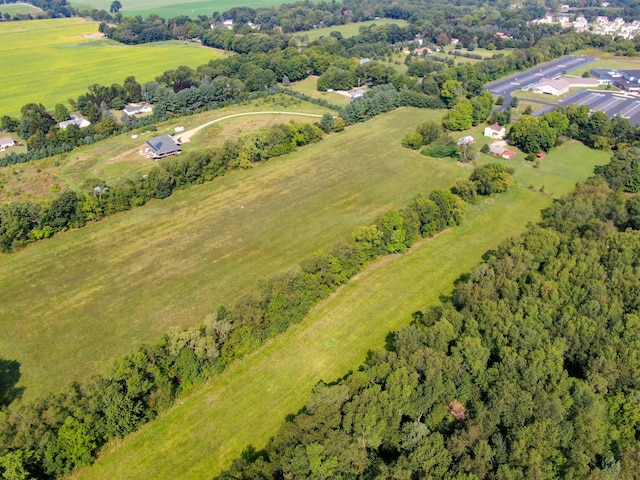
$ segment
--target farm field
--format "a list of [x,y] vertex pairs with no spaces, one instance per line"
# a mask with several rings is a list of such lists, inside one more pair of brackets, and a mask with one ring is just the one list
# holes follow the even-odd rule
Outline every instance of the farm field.
[[[177,0],[129,0],[122,3],[121,13],[126,16],[145,15],[156,14],[165,18],[172,18],[181,15],[193,17],[201,15],[211,16],[213,12],[224,12],[236,7],[249,7],[254,8],[274,6],[283,3],[281,0],[196,0],[184,2]],[[72,0],[68,2],[74,7],[80,9],[102,9],[109,11],[112,0]]]
[[387,333],[409,323],[413,312],[423,310],[451,291],[454,280],[474,266],[487,249],[494,248],[507,238],[519,234],[529,222],[539,219],[539,210],[551,204],[551,197],[519,188],[470,208],[462,226],[451,229],[433,239],[422,242],[405,255],[388,257],[368,269],[313,309],[302,323],[293,327],[250,356],[234,364],[222,374],[136,433],[103,452],[96,464],[73,477],[84,480],[105,478],[206,479],[216,475],[250,444],[259,449],[275,434],[287,414],[297,412],[307,402],[312,387],[320,380],[331,382],[360,366],[369,350],[382,347]]
[[142,83],[152,80],[167,70],[182,65],[196,67],[222,55],[218,50],[206,48],[190,42],[170,41],[134,46],[128,46],[103,38],[92,38],[88,36],[98,34],[99,23],[78,18],[66,19],[40,20],[0,23],[0,55],[5,66],[17,65],[21,68],[1,68],[0,73],[0,82],[3,86],[3,94],[0,98],[0,115],[17,115],[27,102],[43,103],[50,110],[58,103],[67,103],[69,98],[74,98],[86,92],[88,87],[96,82],[105,85],[123,82],[126,77],[133,76]]
[[399,26],[403,26],[407,25],[407,22],[403,20],[398,20],[383,18],[363,22],[349,23],[345,25],[338,25],[329,27],[297,32],[294,34],[294,38],[299,38],[304,37],[310,41],[329,36],[331,32],[340,32],[345,39],[359,34],[360,28],[375,25],[395,24]]
[[[18,200],[30,200],[55,197],[62,189],[71,187],[75,190],[88,190],[97,179],[110,184],[125,178],[135,178],[153,168],[157,164],[138,152],[146,140],[156,135],[173,133],[176,126],[182,126],[188,130],[213,120],[237,113],[272,111],[287,111],[322,115],[328,109],[286,96],[271,96],[242,105],[214,110],[191,116],[171,120],[158,125],[158,130],[132,138],[129,132],[92,145],[79,148],[70,153],[33,162],[0,167],[0,204]],[[184,151],[219,145],[242,134],[275,123],[281,123],[291,121],[314,122],[314,118],[295,115],[271,114],[260,114],[228,119],[204,129],[189,142],[183,145]]]
[[275,159],[253,169],[231,173],[215,181],[178,192],[171,197],[29,246],[22,251],[2,257],[3,274],[0,278],[0,349],[4,357],[20,361],[22,377],[19,386],[25,387],[25,398],[32,398],[45,391],[57,390],[72,380],[82,380],[142,342],[152,342],[171,329],[196,325],[221,304],[231,304],[245,292],[252,291],[260,280],[295,264],[311,253],[350,236],[354,226],[368,224],[388,209],[406,204],[415,194],[453,185],[457,179],[467,177],[470,172],[451,163],[433,161],[401,147],[400,139],[418,123],[441,117],[441,112],[412,109],[402,109],[348,129],[291,155]]

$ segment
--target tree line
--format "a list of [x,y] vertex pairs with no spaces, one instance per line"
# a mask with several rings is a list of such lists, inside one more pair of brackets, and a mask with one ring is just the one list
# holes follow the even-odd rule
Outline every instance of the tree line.
[[[453,192],[463,190],[473,194],[466,197],[474,202],[477,180],[488,167],[480,167],[469,180],[462,180],[451,190],[434,191],[426,196],[417,196],[404,209],[388,211],[372,225],[355,227],[351,241],[343,241],[324,252],[317,253],[302,261],[300,265],[266,280],[257,292],[239,299],[233,308],[221,306],[200,326],[164,336],[155,344],[139,346],[134,352],[119,359],[105,372],[82,384],[73,383],[57,394],[51,394],[29,403],[13,402],[0,416],[0,473],[6,478],[58,478],[68,474],[76,467],[92,464],[99,448],[111,440],[124,437],[168,407],[181,395],[222,371],[231,362],[252,351],[305,316],[311,306],[324,298],[380,255],[405,252],[418,239],[459,224],[463,218],[466,202]],[[183,174],[185,181],[189,176],[187,167]]]
[[564,478],[635,479],[640,468],[640,325],[637,269],[640,232],[636,230],[638,197],[626,198],[611,190],[601,179],[594,178],[544,211],[542,222],[484,255],[484,261],[458,282],[452,295],[439,305],[414,313],[412,324],[389,335],[386,348],[371,352],[361,367],[333,383],[319,382],[303,410],[287,417],[278,434],[261,450],[249,447],[219,479],[292,478],[454,478],[479,479]]

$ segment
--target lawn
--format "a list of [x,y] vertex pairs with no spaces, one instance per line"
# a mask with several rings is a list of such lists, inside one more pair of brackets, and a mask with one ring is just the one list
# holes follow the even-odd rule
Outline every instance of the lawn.
[[457,179],[468,176],[469,171],[450,163],[428,159],[400,146],[401,137],[422,121],[440,118],[442,113],[415,109],[402,109],[348,129],[300,151],[249,170],[233,172],[213,182],[178,192],[174,196],[58,236],[1,258],[4,273],[0,278],[0,349],[4,358],[20,361],[25,397],[32,398],[44,391],[57,390],[70,380],[83,380],[142,342],[154,341],[171,329],[196,325],[221,304],[232,304],[243,292],[252,291],[260,280],[298,263],[303,257],[350,235],[355,226],[368,224],[390,208],[405,205],[415,194],[453,185]]
[[[525,161],[525,154],[515,147],[509,145],[509,149],[517,152],[516,156],[509,160],[492,156],[487,154],[478,153],[477,163],[481,164],[497,162],[515,168],[515,178],[519,185],[537,190],[543,190],[545,194],[558,197],[570,192],[574,187],[576,182],[593,175],[595,165],[602,165],[609,162],[611,154],[605,151],[593,150],[574,140],[570,140],[563,145],[552,150],[542,159],[536,162]],[[476,147],[478,151],[485,143],[491,145],[492,139],[482,136],[486,123],[463,132],[459,132],[454,135],[455,140],[469,134],[476,139]],[[452,162],[452,159],[442,159],[443,162]]]
[[[79,148],[70,153],[38,161],[0,167],[0,204],[18,200],[31,200],[55,197],[63,188],[72,188],[76,190],[86,190],[92,187],[91,183],[98,179],[110,184],[125,178],[136,178],[157,165],[139,152],[145,141],[155,135],[174,133],[175,126],[182,126],[188,130],[219,118],[238,113],[275,111],[308,113],[322,115],[328,109],[284,95],[274,95],[237,106],[228,107],[168,121],[158,125],[157,132],[143,133],[135,139],[128,133],[92,145]],[[290,121],[313,122],[314,118],[292,115],[263,113],[253,116],[230,118],[203,130],[188,143],[182,145],[185,152],[201,148],[217,146],[242,134],[275,123],[281,123]]]
[[305,38],[305,44],[307,39],[311,41],[318,39],[321,37],[328,37],[331,32],[340,32],[345,39],[359,34],[361,28],[373,25],[380,25],[395,24],[401,27],[407,25],[407,21],[391,19],[384,18],[374,20],[354,23],[349,23],[345,25],[338,25],[329,27],[297,32],[294,34],[294,38],[300,39]]
[[44,11],[39,8],[29,4],[23,3],[17,3],[15,4],[0,4],[0,12],[4,13],[8,13],[12,15],[17,15],[19,14],[26,15],[30,14],[35,16]]
[[551,197],[519,188],[469,209],[463,225],[422,243],[406,255],[389,257],[366,271],[316,307],[303,321],[249,357],[233,365],[218,377],[135,434],[108,448],[95,465],[79,473],[73,478],[86,479],[118,478],[201,479],[214,477],[250,444],[260,448],[274,435],[286,415],[298,411],[308,400],[311,388],[320,380],[333,381],[361,364],[369,350],[383,346],[386,334],[410,322],[412,313],[437,303],[441,295],[450,294],[454,280],[474,266],[486,250],[497,247],[506,238],[519,234],[528,223],[539,219],[539,210],[551,204]]
[[[128,16],[138,15],[145,16],[156,14],[164,18],[173,18],[183,14],[193,18],[199,15],[211,16],[213,12],[224,12],[236,7],[246,7],[257,8],[278,5],[285,2],[281,0],[199,0],[183,2],[179,0],[128,0],[122,2],[121,14]],[[76,8],[83,9],[102,9],[109,11],[112,0],[71,0],[70,4]]]
[[313,98],[323,99],[334,105],[343,106],[349,103],[350,98],[335,92],[321,92],[317,90],[317,81],[319,77],[314,75],[312,75],[306,78],[306,79],[291,83],[291,89],[307,95]]
[[582,52],[576,52],[577,55],[583,54],[588,57],[597,57],[597,60],[578,69],[567,72],[568,74],[580,76],[586,71],[596,68],[610,68],[622,70],[628,69],[635,70],[640,69],[640,57],[618,57],[610,53],[597,50],[590,50]]
[[105,85],[123,82],[126,77],[133,76],[141,83],[150,81],[167,70],[182,65],[196,67],[220,56],[220,52],[188,42],[168,41],[129,47],[104,38],[90,38],[97,34],[99,23],[77,18],[67,19],[41,20],[0,23],[0,54],[4,68],[0,69],[0,83],[3,87],[3,94],[0,98],[0,115],[17,115],[23,105],[31,102],[42,103],[50,110],[58,103],[67,103],[69,98],[74,98],[86,92],[88,87],[96,82]]

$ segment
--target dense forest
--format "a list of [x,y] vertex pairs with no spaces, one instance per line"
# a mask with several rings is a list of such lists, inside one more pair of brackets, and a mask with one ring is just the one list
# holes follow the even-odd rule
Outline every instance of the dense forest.
[[485,254],[485,260],[459,281],[451,297],[441,304],[414,313],[411,325],[388,336],[386,349],[371,352],[363,366],[334,383],[319,383],[302,411],[288,418],[281,430],[263,451],[249,448],[220,479],[367,478],[412,479],[416,478],[477,479],[568,478],[635,479],[640,469],[640,303],[638,298],[640,234],[636,229],[637,197],[625,198],[594,178],[543,212],[543,221],[520,236]]

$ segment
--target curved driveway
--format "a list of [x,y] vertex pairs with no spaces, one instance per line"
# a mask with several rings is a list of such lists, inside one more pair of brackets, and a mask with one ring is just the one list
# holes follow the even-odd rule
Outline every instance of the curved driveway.
[[191,137],[196,134],[201,130],[206,127],[221,121],[232,118],[242,116],[252,115],[271,114],[271,115],[276,114],[305,116],[310,117],[321,118],[323,115],[316,114],[293,112],[271,111],[264,111],[260,112],[250,112],[233,114],[222,117],[208,122],[193,129],[187,131],[180,134],[182,141],[181,143],[185,143],[190,141]]

